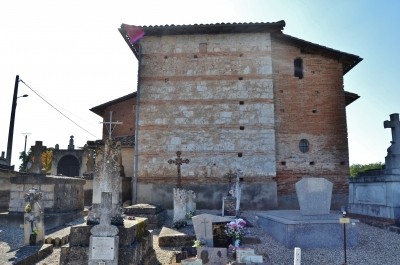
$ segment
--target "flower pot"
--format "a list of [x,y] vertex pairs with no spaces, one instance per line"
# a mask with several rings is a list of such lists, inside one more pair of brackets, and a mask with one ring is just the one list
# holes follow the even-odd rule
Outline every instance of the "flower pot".
[[36,245],[36,239],[37,235],[35,234],[31,234],[29,238],[29,245],[34,246],[32,245]]

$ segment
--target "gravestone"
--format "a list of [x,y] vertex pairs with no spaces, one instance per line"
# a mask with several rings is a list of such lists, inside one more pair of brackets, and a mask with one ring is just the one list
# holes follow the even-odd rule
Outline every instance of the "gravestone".
[[216,247],[223,247],[228,248],[229,245],[233,243],[231,237],[227,236],[225,232],[225,224],[226,226],[227,222],[214,222],[216,223],[212,223],[213,237],[213,246]]
[[200,247],[197,252],[197,258],[201,259],[203,265],[212,265],[210,264],[217,265],[226,265],[228,261],[227,258],[227,249],[225,248],[204,247]]
[[391,145],[387,150],[387,155],[385,158],[385,169],[387,170],[391,170],[393,174],[394,173],[399,174],[400,172],[400,126],[399,115],[398,113],[394,113],[390,115],[390,120],[388,120],[384,121],[384,128],[389,128],[391,129],[392,137]]
[[100,220],[100,224],[94,226],[90,231],[92,235],[90,236],[89,253],[89,265],[96,265],[100,264],[109,265],[114,265],[118,264],[118,252],[119,236],[117,236],[119,229],[115,226],[111,225],[111,221],[112,197],[112,193],[108,192],[102,192],[101,197]]
[[41,174],[42,172],[43,164],[42,166],[41,156],[43,152],[47,150],[46,146],[43,146],[43,142],[41,141],[36,141],[34,146],[31,147],[32,154],[30,160],[27,165],[27,171],[28,173]]
[[300,207],[300,211],[302,215],[316,215],[329,214],[330,210],[332,191],[333,184],[327,180],[323,178],[304,178],[295,184],[296,192],[298,199]]
[[87,224],[98,224],[100,219],[100,206],[103,192],[110,192],[112,197],[112,205],[110,209],[111,217],[111,224],[118,225],[123,225],[122,213],[120,197],[120,159],[121,153],[120,142],[115,142],[110,139],[106,139],[105,144],[98,149],[96,155],[96,163],[93,181],[93,190],[92,207],[88,214]]
[[24,245],[28,245],[44,244],[44,231],[45,233],[44,224],[44,216],[40,202],[42,198],[42,193],[33,188],[31,188],[24,196],[24,198],[27,203],[25,207],[24,220]]
[[222,216],[226,216],[235,217],[237,214],[236,208],[237,198],[236,198],[232,196],[225,196],[227,197],[223,197]]
[[263,261],[263,256],[261,255],[244,255],[239,262],[245,263],[246,265],[257,264],[262,263]]
[[193,190],[187,190],[182,188],[181,177],[181,167],[183,164],[187,164],[191,161],[188,159],[181,159],[181,151],[176,151],[177,158],[173,160],[172,159],[168,160],[168,164],[175,164],[177,167],[177,187],[173,189],[173,223],[186,219],[186,213],[194,213],[196,210],[196,201],[195,203],[196,196]]
[[224,222],[228,223],[228,222],[232,221],[232,218],[224,217],[208,214],[202,214],[192,217],[192,219],[194,228],[197,240],[203,240],[205,241],[207,246],[209,247],[213,247],[214,245],[213,230],[213,223],[220,223]]

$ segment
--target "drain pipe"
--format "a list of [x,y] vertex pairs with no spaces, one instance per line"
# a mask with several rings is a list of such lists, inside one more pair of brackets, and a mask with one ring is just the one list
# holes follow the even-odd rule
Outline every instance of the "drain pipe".
[[139,123],[140,101],[140,93],[141,71],[141,46],[139,42],[138,45],[138,57],[137,55],[138,62],[137,83],[136,105],[136,109],[135,134],[134,145],[135,143],[134,150],[134,174],[132,183],[133,187],[132,192],[132,204],[137,204],[137,200],[138,180],[138,154],[139,144],[138,146],[139,140],[138,142],[139,136]]

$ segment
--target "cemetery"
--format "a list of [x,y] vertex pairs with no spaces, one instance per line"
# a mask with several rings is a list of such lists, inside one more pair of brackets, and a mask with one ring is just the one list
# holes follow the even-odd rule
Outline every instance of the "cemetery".
[[[0,253],[0,264],[122,265],[190,265],[355,264],[398,264],[400,237],[398,226],[400,217],[400,129],[399,114],[393,113],[383,127],[391,129],[393,139],[388,150],[385,169],[368,173],[348,180],[349,170],[345,107],[359,96],[343,91],[343,75],[362,60],[358,56],[338,51],[282,34],[284,20],[273,23],[256,23],[145,27],[146,37],[137,43],[145,34],[141,28],[122,24],[119,31],[133,53],[144,66],[140,82],[143,94],[134,93],[91,109],[103,118],[103,140],[90,141],[80,150],[75,150],[72,135],[67,149],[55,148],[51,170],[46,170],[42,155],[47,151],[41,140],[32,147],[26,173],[0,169]],[[303,80],[315,85],[314,90],[322,86],[332,86],[333,93],[308,92],[300,101],[309,103],[313,94],[325,95],[323,107],[293,103],[290,99],[298,96],[293,87],[303,88]],[[113,110],[124,118],[118,108],[133,110],[136,118],[134,125],[129,112],[128,128],[122,121],[112,119]],[[303,61],[298,55],[315,61],[317,71],[311,71],[313,76],[303,79]],[[304,108],[308,108],[313,121],[306,125],[293,121],[302,119]],[[285,72],[294,58],[286,58],[287,53],[294,57],[295,74]],[[230,58],[234,70],[225,70],[225,58]],[[120,139],[133,138],[134,143],[122,144]],[[197,70],[187,69],[200,62]],[[121,104],[128,99],[136,103]],[[285,109],[285,101],[293,104]]]

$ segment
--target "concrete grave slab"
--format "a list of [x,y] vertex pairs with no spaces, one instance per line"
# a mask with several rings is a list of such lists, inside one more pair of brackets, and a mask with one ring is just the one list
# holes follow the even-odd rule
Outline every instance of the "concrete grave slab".
[[158,238],[159,243],[159,247],[175,247],[188,246],[192,246],[194,241],[197,238],[193,235],[189,235],[167,227],[163,227],[159,235],[159,240]]

